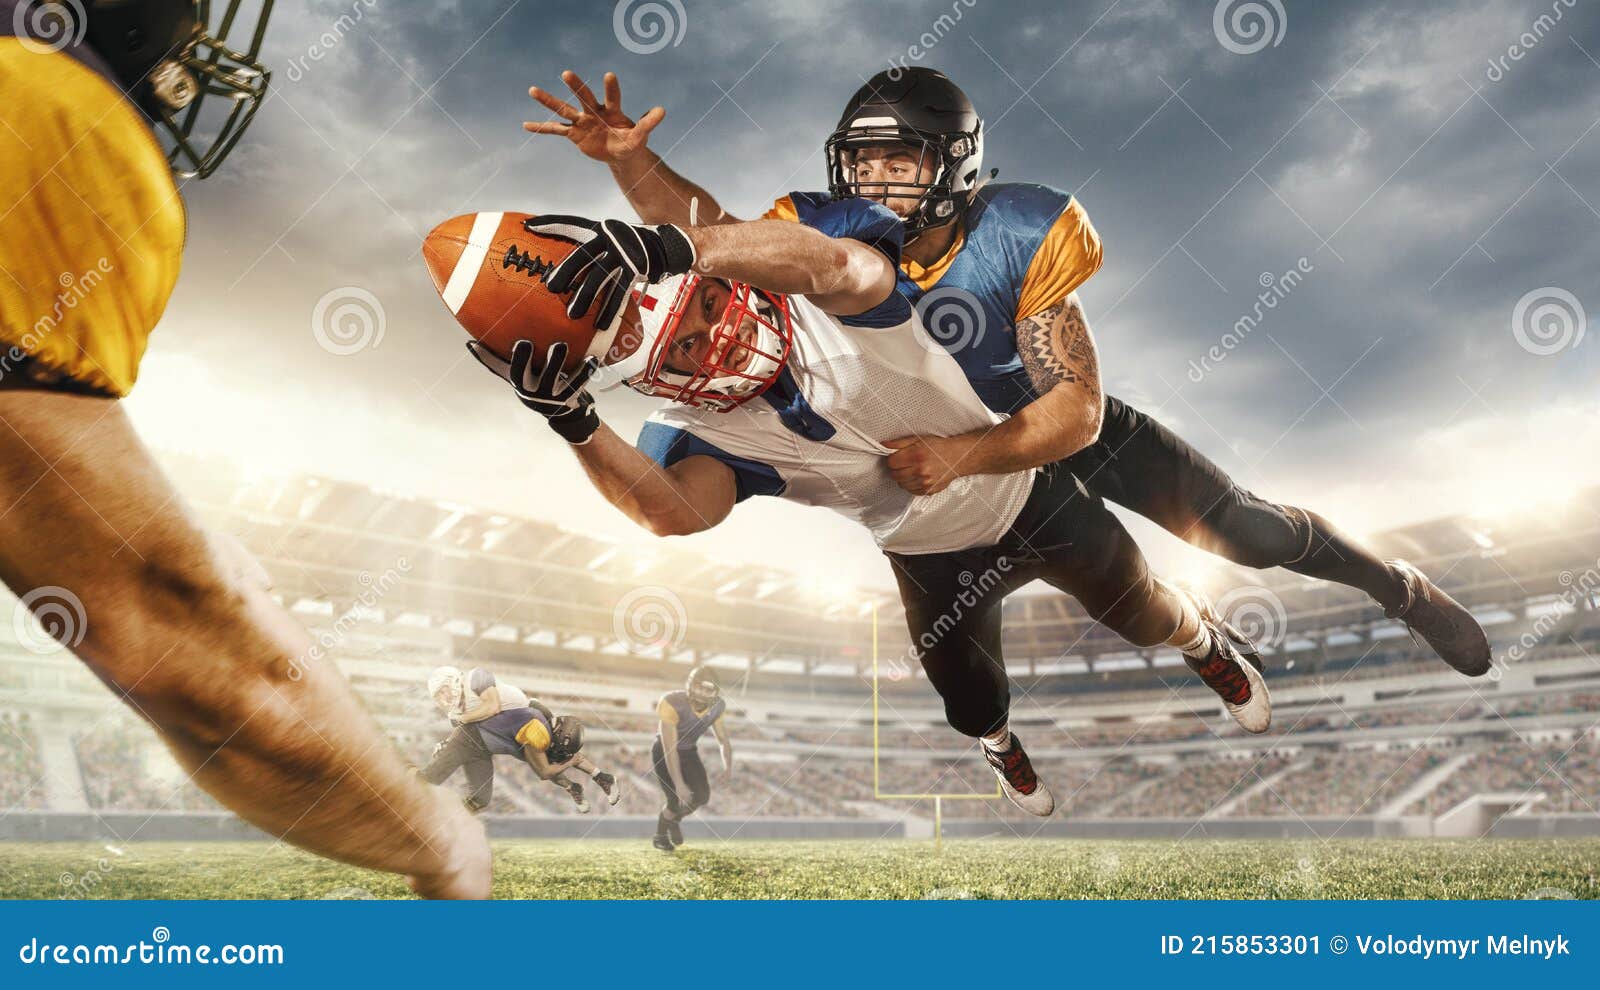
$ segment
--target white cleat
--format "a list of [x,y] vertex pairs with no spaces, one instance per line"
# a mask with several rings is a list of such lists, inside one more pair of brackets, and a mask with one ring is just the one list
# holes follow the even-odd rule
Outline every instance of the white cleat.
[[997,753],[980,743],[984,755],[1000,782],[1001,790],[1016,807],[1034,816],[1047,817],[1052,814],[1055,806],[1053,795],[1049,789],[1037,776],[1019,738],[1013,732],[1010,748],[1003,753]]
[[609,805],[616,806],[622,797],[622,786],[620,781],[616,779],[614,775],[602,771],[594,775],[593,779],[607,796]]
[[1249,639],[1221,617],[1207,598],[1195,590],[1178,589],[1193,602],[1203,623],[1211,633],[1213,648],[1209,657],[1202,661],[1185,656],[1185,662],[1222,700],[1226,711],[1247,732],[1258,734],[1268,731],[1271,724],[1271,699],[1264,679],[1259,653]]
[[575,785],[569,789],[569,793],[577,809],[580,814],[588,814],[591,808],[584,795],[581,786]]
[[1238,648],[1223,630],[1216,625],[1210,623],[1215,643],[1211,656],[1205,662],[1186,657],[1187,664],[1222,699],[1225,709],[1245,731],[1258,734],[1269,730],[1271,723],[1271,700],[1264,678],[1255,665],[1242,657]]

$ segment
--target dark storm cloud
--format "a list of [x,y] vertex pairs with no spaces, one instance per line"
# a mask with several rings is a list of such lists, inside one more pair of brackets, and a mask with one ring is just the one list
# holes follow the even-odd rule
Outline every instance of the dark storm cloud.
[[[559,141],[521,133],[532,82],[560,91],[560,70],[619,71],[631,113],[660,102],[670,113],[651,143],[739,215],[753,215],[777,193],[821,184],[820,143],[860,80],[902,59],[943,68],[967,88],[989,121],[988,161],[1005,179],[1044,182],[1079,193],[1107,244],[1107,266],[1084,290],[1111,388],[1147,403],[1253,485],[1294,479],[1305,487],[1360,473],[1368,463],[1401,464],[1424,429],[1558,400],[1593,401],[1596,342],[1549,357],[1529,353],[1511,334],[1512,310],[1527,292],[1554,285],[1600,314],[1600,127],[1600,4],[1511,0],[1483,3],[1286,2],[1281,23],[1269,3],[1230,3],[1265,11],[1282,38],[1249,55],[1228,50],[1213,29],[1213,3],[1149,0],[736,3],[656,2],[673,22],[682,9],[682,42],[645,55],[618,43],[612,2],[316,0],[280,5],[268,52],[279,67],[276,92],[231,171],[190,192],[193,250],[163,345],[204,355],[227,375],[278,374],[356,402],[403,407],[396,390],[427,389],[419,416],[462,429],[498,400],[469,373],[446,373],[459,354],[415,254],[420,236],[445,216],[477,208],[624,212],[604,170]],[[344,284],[365,287],[383,301],[388,320],[381,347],[332,359],[306,329],[319,296]],[[1258,308],[1264,273],[1276,279],[1299,265],[1310,270],[1215,361],[1205,355]],[[201,303],[226,290],[232,317],[220,327]]]

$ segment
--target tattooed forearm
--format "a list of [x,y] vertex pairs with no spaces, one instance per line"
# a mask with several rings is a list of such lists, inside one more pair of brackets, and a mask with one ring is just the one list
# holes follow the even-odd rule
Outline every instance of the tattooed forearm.
[[1022,362],[1038,393],[1042,395],[1062,383],[1082,384],[1098,392],[1100,379],[1097,354],[1092,335],[1080,304],[1075,294],[1017,324],[1017,343]]

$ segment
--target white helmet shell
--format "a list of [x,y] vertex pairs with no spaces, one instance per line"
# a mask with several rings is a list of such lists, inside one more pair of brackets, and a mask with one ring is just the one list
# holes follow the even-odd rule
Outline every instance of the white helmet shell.
[[430,674],[427,683],[428,693],[440,711],[445,714],[458,713],[464,710],[465,692],[465,679],[461,670],[453,666],[440,666]]

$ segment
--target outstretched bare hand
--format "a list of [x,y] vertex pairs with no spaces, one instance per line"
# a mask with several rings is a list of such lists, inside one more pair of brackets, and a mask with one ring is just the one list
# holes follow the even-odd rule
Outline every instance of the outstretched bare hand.
[[608,164],[620,163],[645,149],[649,135],[665,116],[664,107],[654,107],[636,122],[622,112],[620,86],[615,73],[607,72],[603,78],[605,98],[604,104],[597,101],[594,93],[574,71],[566,70],[561,77],[581,105],[575,107],[537,86],[529,88],[529,96],[563,119],[559,121],[524,121],[524,129],[532,133],[567,137],[584,155]]

